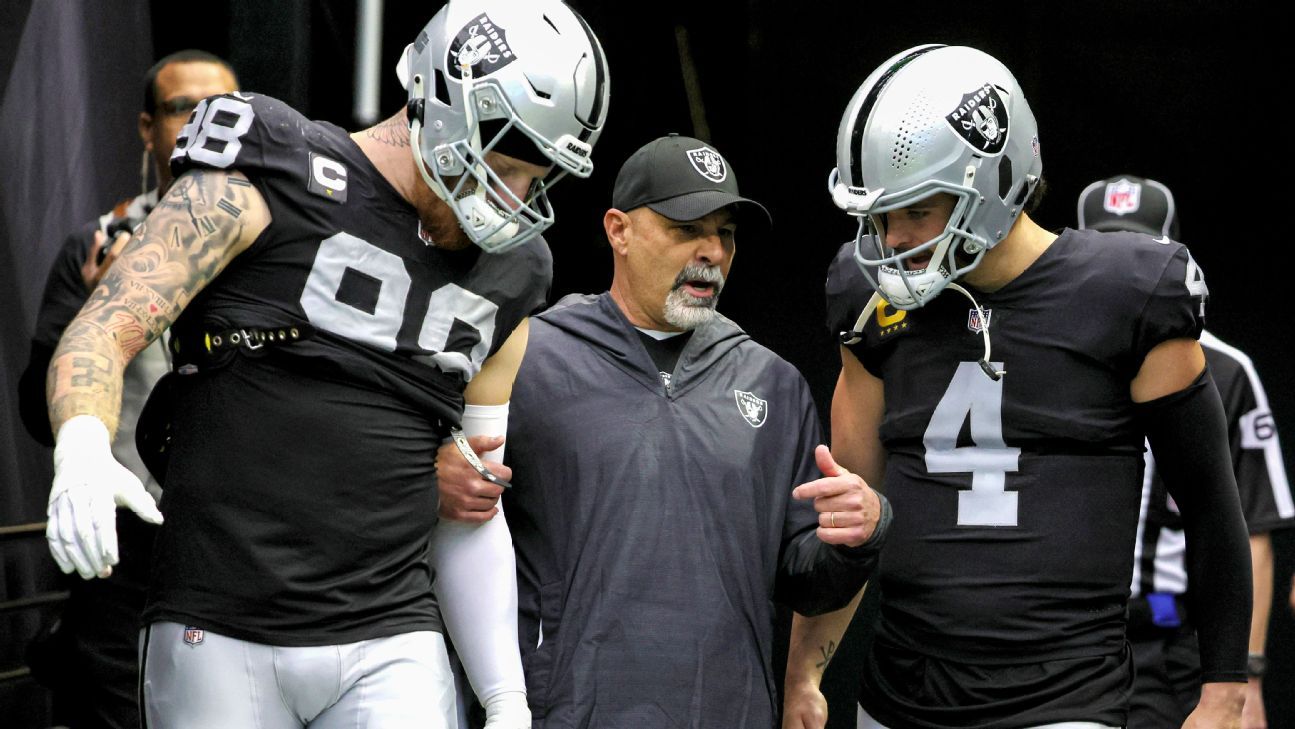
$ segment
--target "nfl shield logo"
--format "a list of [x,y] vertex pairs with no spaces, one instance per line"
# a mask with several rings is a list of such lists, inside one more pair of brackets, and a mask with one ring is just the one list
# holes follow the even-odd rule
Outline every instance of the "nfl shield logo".
[[705,147],[687,151],[690,162],[696,171],[708,180],[717,183],[723,182],[727,176],[727,169],[723,158],[715,150]]
[[743,418],[754,428],[759,428],[764,424],[767,414],[767,401],[756,396],[749,392],[734,390],[735,399],[739,411]]
[[202,643],[204,639],[204,630],[190,626],[186,626],[183,635],[183,640],[186,644],[193,645],[197,645]]
[[967,326],[970,331],[977,334],[982,332],[989,326],[992,315],[992,309],[983,309],[984,319],[982,320],[979,310],[974,308],[969,310]]
[[1140,198],[1141,184],[1131,182],[1125,178],[1106,185],[1103,204],[1105,210],[1116,215],[1123,215],[1137,211],[1140,205]]

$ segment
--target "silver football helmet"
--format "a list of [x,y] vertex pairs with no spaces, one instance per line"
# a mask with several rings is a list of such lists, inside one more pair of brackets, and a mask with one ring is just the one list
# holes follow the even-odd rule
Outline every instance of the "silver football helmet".
[[[606,119],[609,97],[608,71],[604,53],[592,30],[578,14],[558,0],[454,0],[440,10],[405,50],[396,70],[409,95],[408,112],[415,163],[427,184],[453,210],[468,238],[488,252],[501,252],[536,237],[554,221],[546,190],[567,173],[587,178],[593,170],[592,149]],[[534,184],[524,199],[511,192],[485,162],[485,155],[492,150],[551,168],[553,173]]]
[[[1006,237],[1040,178],[1042,169],[1036,122],[1017,81],[1003,64],[974,48],[924,45],[901,52],[881,65],[859,87],[842,118],[837,139],[837,165],[829,174],[829,188],[835,205],[860,219],[854,258],[880,295],[897,309],[913,309],[926,304],[955,279],[977,266],[986,251]],[[886,246],[885,213],[907,207],[938,193],[952,194],[957,202],[941,235],[903,252]],[[930,252],[932,257],[923,269],[907,270],[905,260]]]

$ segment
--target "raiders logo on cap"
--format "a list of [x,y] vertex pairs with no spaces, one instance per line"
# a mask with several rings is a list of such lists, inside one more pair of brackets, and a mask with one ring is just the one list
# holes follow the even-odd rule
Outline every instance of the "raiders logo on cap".
[[706,147],[686,151],[688,158],[695,170],[704,177],[712,182],[719,183],[724,181],[728,174],[727,167],[724,160],[720,154],[714,150]]

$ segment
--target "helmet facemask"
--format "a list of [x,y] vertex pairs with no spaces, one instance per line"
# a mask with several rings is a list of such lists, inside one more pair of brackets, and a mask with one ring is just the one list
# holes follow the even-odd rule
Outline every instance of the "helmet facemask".
[[[451,208],[464,231],[473,242],[488,252],[500,252],[521,244],[537,236],[553,223],[553,214],[547,198],[547,189],[570,170],[562,169],[546,183],[545,179],[534,180],[524,200],[518,197],[486,162],[486,157],[510,131],[523,134],[543,150],[544,143],[513,111],[506,98],[488,81],[472,83],[469,75],[462,83],[467,137],[435,145],[424,136],[420,118],[411,122],[411,139],[416,165],[426,184]],[[505,121],[484,145],[481,138],[482,115]],[[414,75],[412,93],[420,93],[425,80],[419,75]]]
[[[837,170],[833,169],[829,177],[829,188],[848,214],[858,218],[853,258],[873,287],[896,309],[911,310],[925,305],[943,290],[946,285],[977,266],[989,246],[983,238],[970,230],[967,224],[974,216],[982,200],[974,188],[957,186],[938,180],[929,180],[901,193],[878,195],[866,200],[861,196],[851,195],[839,181]],[[941,232],[927,241],[902,251],[886,245],[886,214],[914,206],[939,193],[951,194],[955,202]],[[929,253],[931,257],[923,268],[910,270],[905,263]],[[968,177],[974,175],[974,170],[968,169]]]

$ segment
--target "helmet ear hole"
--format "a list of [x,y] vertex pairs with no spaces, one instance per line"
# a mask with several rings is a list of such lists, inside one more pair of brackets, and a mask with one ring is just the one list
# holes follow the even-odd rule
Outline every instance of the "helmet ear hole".
[[434,68],[434,98],[442,104],[448,107],[452,105],[443,72],[440,68]]
[[1013,184],[1013,170],[1011,158],[1005,155],[1000,158],[998,173],[998,196],[1000,200],[1007,202],[1010,195]]

